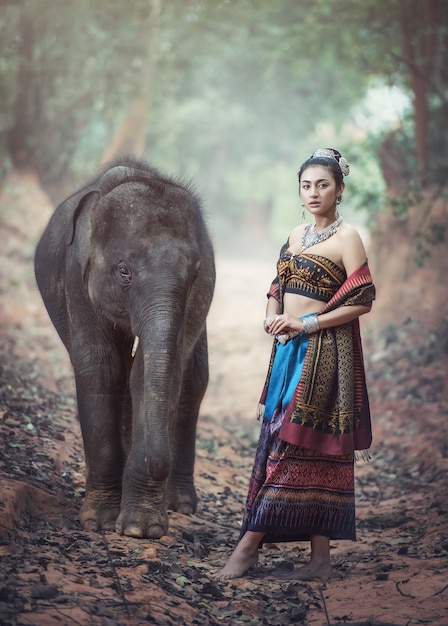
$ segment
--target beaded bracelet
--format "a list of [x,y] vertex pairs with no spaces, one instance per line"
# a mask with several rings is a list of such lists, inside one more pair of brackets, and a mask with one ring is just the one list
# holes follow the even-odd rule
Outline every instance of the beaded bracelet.
[[317,315],[311,315],[313,316],[308,316],[302,319],[303,327],[304,325],[304,330],[306,334],[310,334],[319,331],[319,325]]

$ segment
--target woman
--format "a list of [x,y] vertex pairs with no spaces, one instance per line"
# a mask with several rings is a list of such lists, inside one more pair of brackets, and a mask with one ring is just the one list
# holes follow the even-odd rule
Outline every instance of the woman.
[[281,250],[277,268],[278,273],[270,288],[264,329],[275,338],[265,386],[261,398],[263,421],[250,484],[240,540],[226,565],[216,576],[220,579],[237,578],[258,563],[258,552],[262,544],[286,541],[311,541],[311,554],[308,563],[292,572],[288,578],[303,580],[331,578],[330,539],[355,539],[354,468],[355,450],[367,450],[371,443],[370,416],[359,332],[359,317],[370,310],[376,292],[367,265],[365,249],[356,229],[344,222],[337,209],[344,190],[344,178],[349,172],[349,165],[336,149],[319,149],[302,166],[298,174],[302,206],[306,207],[314,219],[314,225],[297,225]]

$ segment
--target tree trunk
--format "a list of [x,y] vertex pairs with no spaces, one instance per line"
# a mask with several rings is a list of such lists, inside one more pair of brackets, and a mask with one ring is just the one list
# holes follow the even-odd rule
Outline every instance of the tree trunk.
[[421,325],[421,334],[430,330],[441,336],[447,330],[448,310],[445,285],[448,271],[448,256],[444,253],[446,245],[445,238],[448,210],[448,204],[437,189],[428,189],[407,209],[406,219],[400,219],[396,214],[391,203],[377,216],[375,227],[371,235],[369,250],[369,265],[378,288],[376,301],[369,319],[379,326],[402,325],[408,320],[418,320]]
[[429,89],[430,77],[436,61],[437,47],[436,31],[437,27],[437,13],[435,0],[426,0],[422,2],[418,0],[409,2],[404,6],[401,23],[403,36],[405,58],[410,74],[410,80],[413,97],[414,119],[416,139],[416,153],[418,171],[424,181],[427,170],[428,162],[428,113],[429,109],[427,97]]
[[142,31],[145,38],[146,57],[142,61],[140,68],[139,88],[135,98],[129,102],[118,130],[105,148],[101,161],[104,163],[109,161],[121,154],[126,154],[137,157],[141,157],[145,151],[146,129],[147,121],[152,105],[152,96],[157,74],[159,48],[160,20],[164,0],[150,0],[148,15],[146,21],[147,28]]
[[23,6],[21,7],[20,20],[20,35],[18,39],[19,51],[18,55],[19,61],[18,86],[14,109],[15,113],[14,124],[8,132],[7,138],[9,155],[14,166],[19,169],[27,169],[33,166],[32,159],[34,133],[33,122],[36,118],[36,112],[39,108],[39,98],[38,79],[33,61],[34,41],[34,30],[32,20]]
[[122,121],[116,133],[105,149],[102,156],[101,162],[105,163],[111,160],[118,155],[125,154],[137,157],[141,157],[144,152],[146,132],[145,131],[147,118],[151,105],[150,99],[143,98],[137,98],[129,102]]

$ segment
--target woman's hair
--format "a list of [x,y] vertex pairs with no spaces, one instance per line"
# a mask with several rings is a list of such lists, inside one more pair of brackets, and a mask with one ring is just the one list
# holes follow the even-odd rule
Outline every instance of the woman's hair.
[[350,170],[348,163],[337,150],[331,148],[317,149],[313,154],[313,155],[302,164],[298,173],[299,184],[303,173],[309,166],[323,166],[329,169],[338,187],[343,183],[344,176],[348,175]]

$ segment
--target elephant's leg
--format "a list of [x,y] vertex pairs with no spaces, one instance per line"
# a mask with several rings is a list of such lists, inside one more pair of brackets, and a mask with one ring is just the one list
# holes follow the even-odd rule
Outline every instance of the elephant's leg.
[[132,428],[132,440],[123,474],[122,490],[120,512],[115,525],[115,529],[118,533],[137,538],[159,538],[166,534],[168,529],[168,520],[165,494],[166,480],[169,470],[169,457],[166,461],[167,469],[161,471],[157,477],[153,475],[150,468],[150,455],[147,437],[151,435],[149,427],[141,416],[145,416],[145,396],[143,388],[143,365],[140,352],[136,355],[131,374],[133,419]]
[[84,354],[84,361],[82,369],[74,362],[79,416],[83,438],[86,466],[86,494],[80,513],[80,522],[85,530],[114,530],[120,507],[122,475],[125,459],[121,436],[121,423],[125,373],[117,357],[109,356],[106,364],[97,363],[86,367]]
[[[165,494],[166,481],[157,481],[148,479],[142,482],[139,468],[134,474],[132,467],[128,467],[124,472],[120,513],[115,524],[115,530],[120,534],[132,537],[157,539],[167,534],[168,526],[168,519]],[[147,461],[143,454],[141,458],[140,467],[147,467]],[[138,461],[140,454],[133,449],[133,459]]]
[[185,371],[177,416],[172,435],[172,464],[167,489],[167,504],[168,508],[184,514],[193,514],[196,510],[198,501],[194,483],[194,471],[197,422],[201,403],[208,384],[208,362],[207,339],[204,331],[198,341]]

